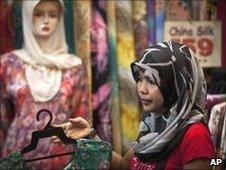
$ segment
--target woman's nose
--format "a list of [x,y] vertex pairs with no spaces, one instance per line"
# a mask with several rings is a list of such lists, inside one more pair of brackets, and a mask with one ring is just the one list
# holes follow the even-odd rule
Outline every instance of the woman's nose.
[[147,83],[145,81],[141,81],[139,84],[138,89],[139,92],[140,90],[140,93],[146,94],[148,92],[147,89]]

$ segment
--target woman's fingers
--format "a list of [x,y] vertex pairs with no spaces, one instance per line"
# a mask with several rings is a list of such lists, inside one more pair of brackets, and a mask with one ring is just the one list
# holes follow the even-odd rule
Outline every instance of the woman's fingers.
[[80,117],[75,117],[77,118],[71,118],[68,120],[72,123],[76,124],[85,123],[87,121],[85,120],[84,119]]
[[90,127],[89,123],[83,118],[81,117],[78,117],[74,118],[70,118],[69,120],[74,126],[75,124],[75,128],[82,128],[80,127],[85,128],[90,128]]
[[66,123],[58,125],[54,124],[56,125],[52,125],[55,127],[61,127],[64,131],[68,125],[69,122]]
[[[69,122],[62,124],[58,125],[54,125],[54,127],[61,127],[64,131],[68,138],[69,137],[75,139],[81,138],[85,136],[89,133],[90,129],[90,125],[89,124],[84,118],[80,117],[75,117],[77,118],[71,118],[70,117]],[[52,141],[55,143],[60,142],[60,141],[61,140],[56,137],[52,137]]]
[[52,137],[51,138],[51,142],[55,143],[59,143],[60,141],[60,139],[58,137],[54,136]]
[[69,121],[72,122],[76,123],[77,122],[81,120],[81,118],[79,117],[75,117],[77,118],[69,118]]

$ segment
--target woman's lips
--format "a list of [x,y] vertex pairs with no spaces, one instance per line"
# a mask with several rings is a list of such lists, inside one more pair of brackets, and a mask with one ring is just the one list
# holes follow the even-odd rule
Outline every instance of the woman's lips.
[[150,99],[141,99],[142,104],[147,105],[153,102],[152,101],[151,99]]

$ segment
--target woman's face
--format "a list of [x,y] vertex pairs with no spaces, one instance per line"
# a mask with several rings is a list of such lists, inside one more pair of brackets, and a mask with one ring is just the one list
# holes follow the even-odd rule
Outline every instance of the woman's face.
[[55,30],[59,20],[61,11],[60,8],[60,3],[57,1],[41,1],[41,2],[37,4],[34,10],[33,15],[34,34],[36,37],[43,38],[48,38],[52,35]]
[[158,87],[155,83],[150,81],[149,77],[146,75],[145,75],[143,71],[139,70],[138,72],[139,76],[139,80],[137,84],[138,95],[139,95],[143,108],[144,111],[147,112],[151,111],[154,112],[160,112],[163,108],[164,99],[161,92],[160,91]]

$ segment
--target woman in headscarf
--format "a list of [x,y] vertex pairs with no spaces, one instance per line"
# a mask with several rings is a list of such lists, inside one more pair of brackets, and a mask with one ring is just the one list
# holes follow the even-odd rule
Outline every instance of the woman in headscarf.
[[[24,41],[23,48],[3,55],[0,59],[1,63],[0,77],[1,89],[1,117],[0,121],[1,127],[0,131],[1,141],[1,156],[5,156],[14,151],[22,149],[30,143],[32,131],[43,130],[49,118],[50,117],[42,115],[40,121],[36,121],[36,115],[39,110],[46,109],[53,113],[53,120],[52,124],[58,124],[66,122],[71,118],[78,116],[84,117],[89,120],[90,116],[87,98],[88,94],[86,81],[87,77],[81,59],[74,55],[68,53],[68,48],[65,40],[64,19],[64,5],[63,1],[57,0],[53,1],[47,0],[37,1],[22,1],[22,11],[23,31]],[[40,140],[36,149],[24,155],[25,159],[46,156],[69,151],[69,148],[56,144],[51,144],[51,138]],[[63,168],[68,162],[69,156],[54,158],[30,163],[26,166],[36,169],[44,168],[49,169]]]
[[[214,157],[214,146],[208,129],[206,125],[205,103],[206,93],[206,85],[203,72],[197,61],[193,52],[187,46],[168,41],[158,44],[146,49],[138,60],[133,62],[131,66],[132,73],[137,85],[138,94],[144,111],[140,124],[138,137],[124,157],[122,157],[113,151],[112,164],[112,169],[175,169],[212,169],[209,165],[210,159]],[[82,133],[87,134],[90,128],[89,124],[82,118],[76,118],[63,125],[66,130],[70,128],[69,134],[76,139],[76,135],[72,129],[80,127]]]

